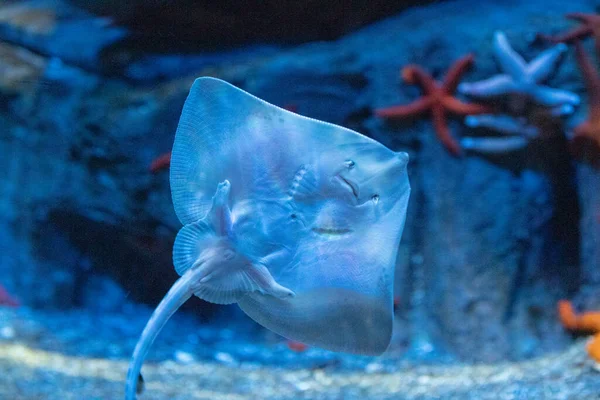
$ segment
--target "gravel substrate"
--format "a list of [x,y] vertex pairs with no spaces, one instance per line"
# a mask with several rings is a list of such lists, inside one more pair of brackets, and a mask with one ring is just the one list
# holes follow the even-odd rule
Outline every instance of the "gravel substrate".
[[[290,370],[282,368],[240,364],[234,367],[205,362],[196,362],[184,365],[171,360],[145,365],[146,393],[139,399],[361,399],[598,399],[600,391],[600,376],[586,359],[582,342],[564,352],[527,362],[489,366],[423,366],[400,370],[394,373],[325,371],[320,369]],[[122,399],[127,361],[68,356],[62,354],[31,349],[19,344],[0,344],[0,399],[45,399],[49,400],[88,399]]]
[[[489,365],[416,365],[392,353],[379,358],[357,357],[311,349],[303,353],[293,353],[281,341],[252,343],[237,339],[230,331],[214,328],[212,344],[204,345],[196,343],[195,348],[203,351],[187,351],[190,345],[182,342],[181,335],[195,323],[193,318],[182,315],[166,329],[161,340],[157,341],[143,370],[146,382],[146,391],[139,399],[421,399],[600,399],[600,375],[585,353],[585,340],[579,341],[562,352],[527,361]],[[91,317],[82,312],[48,313],[24,309],[0,309],[0,399],[42,399],[46,400],[93,399],[119,399],[123,397],[124,382],[130,351],[135,342],[140,323],[147,316],[143,313],[136,318],[122,314]],[[245,360],[240,360],[243,348],[251,348]],[[124,336],[116,341],[117,333]]]

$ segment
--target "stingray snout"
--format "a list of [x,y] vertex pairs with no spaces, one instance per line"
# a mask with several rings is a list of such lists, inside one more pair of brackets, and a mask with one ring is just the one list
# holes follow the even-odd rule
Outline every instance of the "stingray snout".
[[396,152],[395,155],[396,160],[398,160],[398,161],[402,167],[406,167],[407,166],[409,161],[409,157],[408,153],[404,152]]

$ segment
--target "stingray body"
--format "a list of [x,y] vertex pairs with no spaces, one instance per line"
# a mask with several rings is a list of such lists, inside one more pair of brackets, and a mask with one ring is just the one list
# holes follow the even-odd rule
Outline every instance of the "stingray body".
[[348,129],[297,115],[269,104],[223,81],[212,78],[198,78],[194,84],[183,109],[172,152],[171,189],[176,214],[184,226],[175,240],[173,259],[176,270],[181,276],[154,312],[136,347],[127,377],[126,399],[134,399],[141,365],[149,347],[168,318],[192,295],[220,304],[238,303],[244,312],[264,326],[290,339],[332,350],[369,355],[380,355],[389,345],[393,319],[393,277],[396,254],[404,223],[410,190],[406,169],[408,155],[394,152],[377,142]]

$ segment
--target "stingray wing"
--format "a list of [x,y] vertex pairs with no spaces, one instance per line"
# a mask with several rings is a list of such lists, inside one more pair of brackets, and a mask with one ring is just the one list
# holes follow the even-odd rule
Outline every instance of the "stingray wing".
[[[211,207],[212,196],[219,182],[226,180],[231,182],[231,204],[234,238],[240,250],[252,258],[260,257],[278,283],[285,284],[297,295],[290,300],[262,294],[250,294],[240,298],[239,305],[251,317],[268,328],[285,336],[328,349],[363,354],[379,354],[388,347],[392,325],[392,285],[396,253],[404,222],[409,191],[406,169],[407,155],[393,152],[380,144],[354,131],[294,114],[267,103],[223,81],[212,78],[201,78],[196,80],[186,101],[176,135],[171,164],[171,189],[176,214],[185,226],[205,217]],[[308,227],[301,228],[289,214],[290,188],[302,166],[316,166],[330,155],[339,155],[341,149],[364,147],[380,151],[393,168],[393,186],[381,193],[381,203],[386,205],[381,217],[359,225],[353,232],[333,240],[314,232]],[[269,257],[272,253],[284,254],[284,257]]]
[[405,172],[397,178],[405,183],[405,191],[401,193],[396,203],[385,219],[349,234],[343,238],[329,239],[310,233],[301,239],[293,261],[278,271],[274,268],[273,275],[279,284],[292,288],[296,294],[294,298],[285,300],[254,294],[243,297],[238,304],[251,317],[262,325],[285,337],[329,350],[368,355],[379,355],[387,349],[392,335],[393,315],[393,287],[395,264],[398,246],[403,229],[410,190]]
[[211,207],[211,199],[217,184],[226,179],[231,182],[231,197],[234,204],[239,200],[256,199],[268,200],[279,199],[287,193],[298,170],[303,165],[313,164],[321,151],[354,141],[358,143],[377,143],[372,140],[348,129],[301,116],[270,104],[219,79],[203,77],[194,82],[184,106],[176,134],[172,155],[170,174],[172,196],[176,214],[184,225],[202,219]]

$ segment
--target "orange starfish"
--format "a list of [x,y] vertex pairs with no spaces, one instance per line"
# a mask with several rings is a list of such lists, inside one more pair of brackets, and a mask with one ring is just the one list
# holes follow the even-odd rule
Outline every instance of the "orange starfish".
[[578,315],[575,313],[571,303],[565,300],[561,300],[558,304],[558,312],[561,322],[565,328],[570,330],[595,334],[594,338],[587,344],[587,351],[590,357],[597,362],[600,362],[600,312],[589,312]]
[[538,37],[552,43],[570,43],[575,42],[593,35],[596,41],[596,49],[600,54],[600,15],[587,13],[570,13],[565,15],[568,19],[579,21],[581,25],[567,32],[551,36],[553,35],[538,34]]
[[595,155],[600,149],[600,77],[592,61],[584,49],[580,41],[575,41],[575,48],[576,58],[585,82],[589,99],[589,108],[588,119],[574,128],[573,133],[573,148],[576,153],[580,154],[584,151],[589,154],[589,150],[593,150]]
[[394,106],[387,108],[376,110],[376,115],[386,118],[405,118],[419,115],[427,111],[431,113],[436,134],[445,147],[453,154],[460,155],[462,151],[460,145],[452,136],[448,127],[446,114],[449,112],[460,116],[492,112],[489,107],[482,105],[462,102],[453,95],[459,83],[462,76],[472,64],[474,59],[473,55],[469,54],[456,61],[450,68],[443,82],[438,82],[428,73],[417,65],[408,65],[403,68],[401,74],[403,79],[406,83],[420,85],[425,95],[409,104]]

